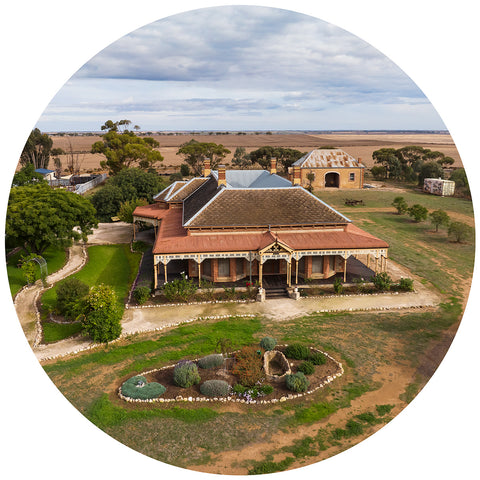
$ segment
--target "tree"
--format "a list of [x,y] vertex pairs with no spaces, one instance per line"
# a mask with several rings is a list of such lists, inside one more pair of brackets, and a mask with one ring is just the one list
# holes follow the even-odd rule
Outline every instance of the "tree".
[[251,166],[252,162],[250,156],[246,151],[245,147],[237,147],[234,153],[232,161],[232,165],[242,168],[246,167]]
[[101,162],[102,167],[108,167],[110,175],[115,175],[124,169],[128,168],[135,164],[141,169],[146,170],[152,167],[155,163],[163,161],[163,157],[159,151],[154,149],[159,148],[159,143],[151,137],[140,137],[134,132],[122,127],[128,126],[131,122],[128,120],[122,120],[115,122],[109,120],[100,128],[108,132],[102,135],[103,140],[95,142],[92,146],[91,153],[101,153],[106,157],[106,161]]
[[419,204],[414,204],[412,207],[408,208],[409,217],[410,215],[414,220],[416,222],[421,222],[422,220],[426,220],[428,215],[428,209],[425,207]]
[[122,312],[118,305],[118,300],[115,291],[111,286],[101,284],[91,287],[91,288],[85,300],[83,308],[84,314],[83,313],[82,325],[84,329],[94,342],[98,342],[107,343],[119,337],[122,329],[121,324]]
[[123,170],[113,177],[109,178],[105,183],[105,186],[93,194],[90,199],[97,212],[98,220],[104,222],[109,222],[113,216],[116,216],[120,209],[122,203],[142,198],[147,200],[148,203],[153,202],[153,196],[165,188],[164,180],[157,173],[151,172],[146,172],[137,168],[131,168]]
[[306,177],[309,182],[308,189],[311,192],[313,192],[313,184],[312,186],[314,179],[315,181],[315,174],[312,172],[308,172],[310,173],[307,173]]
[[186,163],[182,164],[181,163],[180,169],[180,173],[182,177],[186,177],[190,176],[191,173],[188,164],[184,164]]
[[137,206],[144,206],[148,204],[147,199],[133,199],[122,203],[119,210],[117,215],[121,221],[129,223],[133,223],[133,212]]
[[424,162],[421,167],[418,176],[418,185],[423,185],[425,178],[443,178],[444,174],[443,169],[441,165],[435,161]]
[[194,175],[201,175],[204,159],[206,158],[210,159],[210,164],[212,169],[217,168],[220,163],[230,151],[221,144],[216,144],[212,142],[199,142],[193,139],[188,142],[182,144],[177,152],[177,155],[181,155],[192,170]]
[[386,170],[388,178],[398,179],[402,179],[402,164],[399,158],[398,158],[396,149],[392,148],[382,148],[377,150],[372,153],[372,157],[376,164],[382,165]]
[[450,180],[455,182],[455,187],[457,191],[464,194],[469,197],[471,196],[468,179],[464,168],[458,168],[453,171],[450,176]]
[[34,169],[43,168],[48,168],[50,157],[50,155],[58,155],[64,152],[60,149],[53,149],[53,140],[47,134],[43,134],[37,127],[30,134],[22,151],[20,158],[20,163],[24,166],[30,163],[34,165]]
[[73,239],[86,241],[88,236],[97,225],[94,207],[88,200],[72,192],[60,189],[51,189],[48,185],[40,184],[31,186],[17,187],[11,189],[7,210],[5,233],[9,243],[24,248],[27,253],[36,253],[41,255],[50,245],[64,247],[71,245]]
[[26,163],[19,171],[15,173],[13,178],[12,185],[14,187],[30,185],[41,183],[47,183],[44,178],[42,174],[36,172],[33,163]]
[[460,243],[470,238],[472,232],[472,228],[465,224],[461,222],[452,222],[448,229],[448,235],[454,237],[456,242]]
[[68,277],[67,279],[59,284],[56,290],[56,306],[59,313],[65,317],[65,319],[75,320],[82,312],[82,306],[86,296],[89,292],[89,287],[85,283],[74,277]]
[[270,165],[270,160],[276,157],[275,148],[271,146],[263,146],[254,151],[250,152],[250,157],[252,164],[257,163],[264,169],[268,169]]
[[370,171],[373,176],[375,180],[378,180],[387,178],[387,170],[385,166],[374,166],[372,167],[371,167]]
[[431,222],[435,227],[435,232],[438,232],[439,226],[448,226],[450,222],[450,218],[447,213],[443,210],[440,209],[430,213],[430,218]]
[[408,210],[408,205],[404,198],[405,197],[398,196],[393,200],[392,205],[393,206],[397,209],[397,214],[401,215],[405,214]]

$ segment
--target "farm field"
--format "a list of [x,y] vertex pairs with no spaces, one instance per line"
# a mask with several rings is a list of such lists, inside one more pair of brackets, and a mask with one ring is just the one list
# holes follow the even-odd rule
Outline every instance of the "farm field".
[[[160,461],[197,471],[221,474],[251,474],[268,473],[299,467],[320,461],[347,449],[374,433],[402,411],[423,387],[437,368],[455,335],[470,286],[474,252],[473,242],[458,244],[451,242],[443,228],[437,234],[428,222],[415,223],[407,216],[397,215],[390,203],[400,192],[379,188],[355,192],[335,191],[322,192],[319,196],[367,231],[385,238],[390,244],[391,258],[410,269],[412,275],[441,294],[444,301],[440,307],[398,311],[316,314],[279,321],[260,316],[253,318],[206,319],[158,333],[133,335],[95,351],[44,363],[44,369],[60,390],[75,407],[96,425],[118,441]],[[195,359],[213,352],[219,339],[230,339],[234,347],[255,344],[266,335],[275,337],[280,344],[298,342],[321,349],[342,363],[346,373],[326,387],[304,397],[272,405],[246,405],[234,403],[204,403],[198,406],[185,402],[170,404],[129,404],[118,397],[117,390],[125,380],[144,371],[174,364],[181,359]],[[401,192],[408,204],[419,203],[431,210],[441,208],[454,218],[473,225],[472,202],[456,198],[442,198],[406,190]],[[346,196],[363,200],[364,206],[344,207]]]
[[[455,160],[454,166],[461,166],[461,160],[452,138],[449,134],[400,134],[394,133],[377,134],[373,133],[363,134],[352,133],[312,134],[299,133],[265,134],[253,134],[241,135],[235,134],[191,135],[186,133],[179,135],[156,134],[152,135],[160,144],[159,150],[165,159],[159,169],[165,173],[171,173],[177,170],[182,162],[182,158],[176,154],[180,145],[192,139],[202,142],[212,142],[222,144],[232,152],[226,157],[225,162],[229,164],[237,147],[245,147],[248,152],[269,145],[296,149],[301,151],[308,152],[320,146],[330,145],[338,147],[357,158],[361,158],[366,167],[373,167],[372,152],[383,147],[400,148],[407,145],[417,145],[434,150],[438,150],[451,157]],[[105,158],[100,154],[91,154],[90,150],[93,143],[99,140],[100,136],[53,136],[53,147],[68,150],[72,149],[79,157],[82,171],[92,171],[100,168],[100,162]],[[64,156],[60,156],[64,164]]]

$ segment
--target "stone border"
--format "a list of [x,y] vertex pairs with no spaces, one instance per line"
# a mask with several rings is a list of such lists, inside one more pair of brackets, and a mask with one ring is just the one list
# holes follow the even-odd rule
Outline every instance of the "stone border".
[[125,309],[134,309],[153,308],[157,308],[177,306],[201,305],[208,304],[213,304],[236,303],[254,303],[257,301],[253,299],[248,299],[246,300],[224,300],[202,301],[197,302],[177,303],[166,304],[144,305],[133,305],[125,304]]
[[[118,395],[120,399],[130,403],[161,403],[184,402],[214,402],[252,404],[262,405],[280,403],[302,397],[313,393],[327,385],[344,373],[343,365],[327,353],[315,348],[311,347],[309,349],[323,354],[332,360],[339,367],[339,372],[329,376],[318,386],[311,390],[300,393],[289,394],[278,399],[264,400],[257,400],[253,399],[250,401],[232,396],[222,397],[208,397],[204,396],[194,397],[188,397],[178,396],[173,399],[159,397],[152,399],[135,399],[124,396],[121,392],[121,385],[118,390]],[[174,367],[174,365],[168,365],[163,367],[143,372],[135,376],[144,376],[155,372]],[[278,345],[276,347],[286,347],[288,344]],[[192,360],[197,361],[198,359]]]

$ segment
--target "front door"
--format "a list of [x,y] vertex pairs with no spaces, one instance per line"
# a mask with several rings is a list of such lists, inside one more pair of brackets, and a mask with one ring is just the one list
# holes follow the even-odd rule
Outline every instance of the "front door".
[[272,260],[268,260],[264,263],[263,268],[263,274],[266,275],[275,275],[280,273],[280,260],[278,259],[274,259]]

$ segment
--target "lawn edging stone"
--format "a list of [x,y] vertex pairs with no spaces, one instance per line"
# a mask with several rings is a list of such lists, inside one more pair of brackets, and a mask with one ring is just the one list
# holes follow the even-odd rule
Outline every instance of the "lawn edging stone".
[[[282,403],[286,401],[296,399],[313,393],[327,385],[344,374],[343,365],[327,353],[310,346],[310,350],[321,353],[333,361],[338,366],[338,371],[335,373],[326,377],[324,381],[314,388],[304,392],[288,394],[281,397],[268,400],[253,399],[248,401],[243,398],[234,397],[234,396],[221,397],[191,396],[185,397],[178,395],[174,398],[166,398],[160,397],[146,400],[129,398],[122,394],[121,389],[121,385],[118,389],[118,394],[119,398],[129,403],[160,403],[185,402],[189,403],[200,402],[206,402],[239,403],[251,405],[254,404],[260,405],[273,404],[280,402]],[[176,365],[169,365],[150,370],[138,374],[135,376],[145,376],[156,372],[174,367]],[[288,343],[283,345],[278,345],[278,347],[287,347]],[[191,361],[198,361],[198,358]]]

